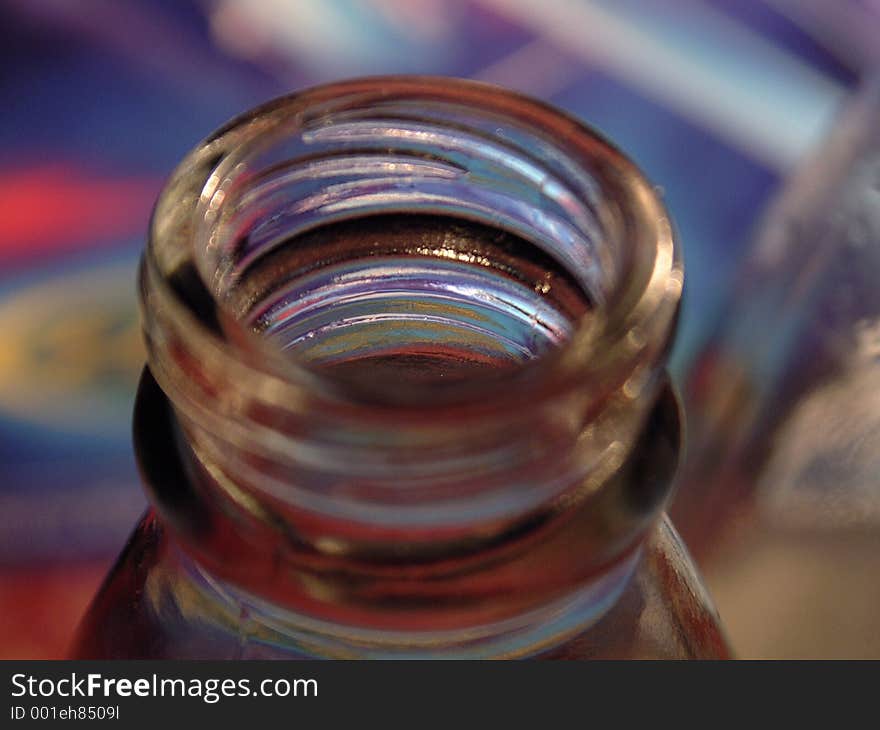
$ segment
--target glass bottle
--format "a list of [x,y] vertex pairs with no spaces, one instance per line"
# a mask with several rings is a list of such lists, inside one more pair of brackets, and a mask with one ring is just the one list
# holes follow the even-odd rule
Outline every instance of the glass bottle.
[[452,79],[388,77],[338,83],[277,100],[235,119],[196,148],[175,171],[156,204],[140,279],[148,359],[134,415],[136,453],[152,505],[89,610],[72,651],[76,657],[323,657],[327,658],[722,657],[728,653],[716,614],[664,511],[681,447],[679,411],[664,371],[684,280],[679,253],[666,213],[650,185],[624,156],[578,121],[538,102],[491,86]]
[[880,241],[880,79],[873,80],[854,96],[830,130],[829,137],[792,177],[766,215],[738,273],[729,301],[689,380],[693,433],[674,518],[698,557],[725,616],[737,652],[752,657],[819,658],[880,658],[880,626],[875,608],[880,597]]

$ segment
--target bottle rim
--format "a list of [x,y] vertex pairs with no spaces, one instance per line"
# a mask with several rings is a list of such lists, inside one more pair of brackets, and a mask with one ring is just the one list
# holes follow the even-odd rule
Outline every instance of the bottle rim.
[[[177,405],[180,375],[166,361],[169,339],[184,339],[190,363],[198,363],[205,378],[231,379],[244,398],[269,399],[292,411],[320,407],[343,418],[407,421],[415,414],[421,421],[428,410],[434,423],[483,414],[502,417],[522,409],[524,405],[574,395],[599,405],[620,390],[637,399],[662,367],[677,316],[684,278],[679,245],[660,197],[638,168],[605,138],[578,119],[543,102],[482,82],[438,77],[385,76],[330,83],[273,100],[234,119],[197,146],[176,169],[159,196],[150,225],[148,245],[141,266],[141,297],[150,362],[158,379]],[[224,192],[224,185],[245,167],[249,146],[262,139],[300,133],[307,125],[332,124],[333,114],[390,102],[424,105],[431,115],[439,109],[462,109],[508,123],[521,133],[538,137],[547,157],[557,158],[592,188],[593,205],[607,206],[619,225],[613,245],[624,248],[620,268],[603,304],[576,326],[570,339],[521,370],[519,381],[485,385],[460,397],[423,394],[415,401],[401,400],[399,386],[378,384],[367,392],[351,390],[287,355],[282,357],[248,326],[226,312],[212,289],[216,275],[205,262],[198,231]],[[204,309],[181,297],[169,280],[173,266],[191,260],[215,308]],[[220,317],[223,334],[208,320]]]

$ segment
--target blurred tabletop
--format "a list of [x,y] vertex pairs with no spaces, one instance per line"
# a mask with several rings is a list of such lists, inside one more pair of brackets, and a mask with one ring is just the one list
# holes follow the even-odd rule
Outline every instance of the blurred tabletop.
[[123,0],[6,0],[0,4],[0,81],[5,102],[0,121],[0,611],[0,658],[62,657],[76,622],[145,505],[135,470],[129,436],[133,392],[144,360],[135,297],[135,274],[152,203],[171,168],[194,145],[228,118],[271,97],[338,78],[379,73],[425,73],[469,77],[497,83],[549,100],[603,131],[640,165],[665,196],[684,245],[688,282],[680,334],[672,362],[675,376],[682,379],[702,342],[746,242],[767,202],[798,161],[822,140],[836,111],[880,52],[864,29],[870,2],[834,2],[832,19],[814,3],[703,0],[649,1],[507,0]]

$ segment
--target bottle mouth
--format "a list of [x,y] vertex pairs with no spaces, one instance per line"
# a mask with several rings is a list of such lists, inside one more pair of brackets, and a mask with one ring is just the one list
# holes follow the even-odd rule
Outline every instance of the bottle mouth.
[[598,489],[597,479],[625,460],[661,388],[666,356],[682,290],[683,268],[668,218],[653,188],[626,157],[583,123],[547,105],[490,85],[447,78],[380,77],[329,84],[276,100],[235,119],[199,145],[176,169],[157,201],[141,271],[144,326],[151,372],[170,401],[197,460],[217,485],[314,516],[328,535],[360,526],[366,538],[421,540],[505,530],[553,500]]
[[[192,350],[213,361],[252,371],[237,387],[249,390],[272,386],[275,400],[326,399],[330,407],[394,411],[429,408],[440,418],[448,410],[510,410],[572,390],[591,391],[594,402],[628,382],[637,391],[645,378],[638,366],[662,358],[676,314],[683,281],[681,261],[667,215],[652,187],[619,151],[576,119],[537,101],[482,83],[444,78],[380,77],[322,86],[273,101],[234,120],[198,146],[177,169],[157,202],[144,264],[146,310],[173,310]],[[363,379],[342,377],[331,356],[322,359],[302,343],[322,330],[336,330],[336,341],[323,341],[324,351],[351,347],[351,341],[390,338],[409,328],[415,340],[465,340],[473,362],[484,356],[503,365],[504,378],[482,378],[473,367],[447,388],[398,377]],[[315,230],[397,213],[443,216],[506,232],[533,261],[499,273],[464,244],[444,246],[436,234],[422,247],[416,234],[406,251],[410,279],[379,234],[361,242],[361,257],[324,242],[324,250],[314,251]],[[374,296],[383,280],[386,285],[435,287],[408,318],[393,310],[382,332],[380,305],[345,329],[338,325],[352,299]],[[280,321],[307,298],[320,299],[322,286],[336,289],[315,313],[297,312],[297,323]],[[581,298],[586,304],[567,307],[554,297],[567,284],[569,298]],[[438,332],[415,332],[418,319],[436,326]],[[439,300],[448,305],[446,314],[430,318]],[[482,291],[484,310],[466,308]],[[396,304],[413,309],[413,296]],[[447,270],[459,265],[472,277]]]
[[434,403],[480,399],[482,392],[515,384],[534,363],[566,342],[592,305],[588,295],[571,275],[536,245],[506,230],[415,204],[414,210],[363,215],[333,222],[289,238],[238,279],[229,294],[239,322],[247,322],[294,362],[342,388],[388,402],[430,407]]

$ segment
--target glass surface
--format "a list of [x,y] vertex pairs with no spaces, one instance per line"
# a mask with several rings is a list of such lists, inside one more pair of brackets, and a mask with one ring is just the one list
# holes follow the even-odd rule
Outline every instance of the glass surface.
[[[540,103],[493,87],[448,79],[400,77],[345,82],[274,101],[231,122],[186,157],[160,195],[140,275],[149,365],[139,392],[134,429],[140,466],[153,506],[83,625],[77,652],[85,656],[232,656],[243,655],[520,657],[540,655],[580,637],[568,655],[707,656],[725,653],[716,618],[685,553],[661,522],[680,450],[680,417],[664,371],[684,279],[679,253],[663,208],[652,188],[624,156],[580,123]],[[620,625],[620,635],[586,640],[588,628]]]

